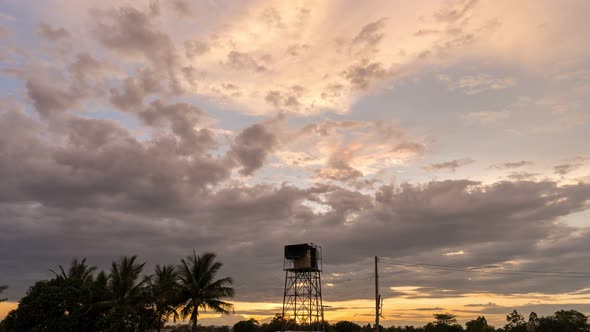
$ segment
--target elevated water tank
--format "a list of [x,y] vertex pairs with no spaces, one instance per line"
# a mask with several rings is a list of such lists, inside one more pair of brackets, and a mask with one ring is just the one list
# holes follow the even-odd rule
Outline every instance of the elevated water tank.
[[320,253],[316,245],[310,244],[296,244],[294,245],[286,245],[284,248],[285,260],[290,262],[288,269],[295,271],[319,271],[319,266],[318,262],[321,258]]

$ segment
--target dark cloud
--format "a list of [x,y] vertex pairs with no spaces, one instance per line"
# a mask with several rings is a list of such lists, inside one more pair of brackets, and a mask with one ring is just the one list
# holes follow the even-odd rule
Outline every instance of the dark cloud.
[[[353,137],[348,131],[369,132],[387,145],[388,152],[424,154],[426,145],[409,139],[397,127],[359,121],[322,121],[285,134],[274,121],[261,122],[240,130],[232,143],[218,142],[212,122],[201,108],[175,100],[176,54],[170,37],[158,27],[156,5],[147,13],[128,7],[96,14],[93,35],[106,49],[119,56],[148,60],[129,70],[135,73],[104,89],[111,104],[139,122],[140,128],[114,121],[88,118],[73,112],[98,84],[96,80],[108,69],[102,58],[82,52],[75,54],[62,80],[41,75],[27,76],[26,92],[40,116],[17,111],[0,110],[0,247],[3,282],[10,285],[9,298],[16,301],[35,280],[52,277],[48,270],[67,263],[75,256],[88,258],[91,263],[107,269],[111,260],[125,254],[137,254],[151,264],[172,263],[194,250],[215,250],[225,264],[223,274],[235,277],[239,300],[280,301],[284,279],[282,248],[285,243],[315,242],[324,246],[324,276],[333,286],[325,289],[326,298],[333,300],[365,298],[371,291],[373,255],[423,263],[502,268],[564,271],[582,269],[590,264],[590,231],[583,227],[571,227],[563,221],[568,215],[590,210],[590,184],[582,181],[575,185],[564,185],[551,180],[531,181],[531,176],[510,177],[506,181],[484,184],[463,179],[410,184],[404,183],[379,186],[353,167],[354,156],[344,149]],[[478,293],[520,294],[529,292],[561,294],[587,288],[587,280],[541,278],[434,270],[382,264],[381,283],[388,297],[440,298]],[[342,138],[342,149],[336,148],[311,184],[265,184],[256,177],[250,185],[232,177],[233,170],[249,176],[261,168],[283,144],[307,135],[317,140]],[[391,74],[382,64],[363,59],[342,73],[355,89],[366,89]],[[234,51],[228,54],[225,64],[235,69],[253,72],[270,69],[272,58]],[[276,108],[296,107],[305,86],[278,87],[259,96]],[[438,41],[441,48],[459,47],[473,41],[478,33],[458,28]],[[374,45],[381,41],[382,20],[366,25],[355,38],[355,43]],[[459,25],[468,15],[472,2],[465,2],[460,6],[437,13],[439,20]],[[455,170],[474,161],[467,158],[430,165],[426,168]],[[346,87],[326,81],[325,98],[334,98],[348,92]],[[191,41],[185,49],[192,57],[208,51],[210,45]],[[48,26],[45,37],[54,40],[67,37],[67,31]],[[289,54],[295,56],[308,49],[302,44],[290,49],[285,43]],[[506,169],[526,166],[525,161],[501,164]],[[240,87],[219,83],[220,89],[236,93]],[[414,286],[415,293],[390,290],[402,286]],[[567,174],[573,162],[554,170]],[[198,75],[189,66],[182,72],[194,78]],[[461,251],[466,254],[447,257],[444,253]],[[481,305],[487,311],[497,306]]]
[[72,110],[80,106],[82,101],[89,98],[101,96],[104,92],[104,86],[102,81],[105,75],[109,73],[109,69],[107,65],[87,53],[79,53],[75,55],[75,60],[66,67],[67,71],[61,75],[56,75],[53,73],[44,71],[26,74],[27,79],[25,85],[27,94],[39,114],[45,117],[51,117],[68,110]]
[[86,83],[86,81],[99,75],[104,69],[104,65],[88,53],[79,53],[76,57],[76,61],[70,65],[68,69],[71,75],[75,78],[77,82]]
[[474,160],[473,160],[469,158],[464,158],[462,159],[458,159],[450,161],[438,163],[434,163],[429,165],[424,168],[427,170],[449,170],[453,172],[458,168],[474,163]]
[[498,169],[510,169],[517,168],[525,166],[530,166],[534,165],[534,163],[530,161],[521,160],[521,161],[498,163],[491,166],[491,168]]
[[182,92],[177,76],[178,67],[176,50],[172,39],[157,27],[153,13],[145,13],[133,7],[122,7],[103,12],[95,11],[96,19],[92,31],[95,38],[106,48],[122,56],[146,59],[152,64],[151,70],[156,74],[160,80],[168,80],[172,90],[176,93]]
[[112,10],[101,14],[93,30],[95,37],[107,48],[124,55],[141,55],[158,63],[169,63],[173,61],[174,56],[173,51],[174,47],[170,38],[156,27],[151,16],[132,7],[122,7],[117,10]]
[[481,311],[480,310],[481,314],[493,315],[496,314],[506,315],[513,310],[516,310],[527,317],[528,313],[535,312],[539,316],[546,316],[553,315],[556,311],[560,310],[564,310],[565,307],[568,310],[576,310],[580,312],[590,312],[590,304],[570,303],[558,303],[560,304],[545,303],[541,304],[529,303],[530,304],[512,306],[510,307],[499,306],[495,307],[485,308]]
[[227,58],[226,65],[231,68],[237,70],[245,70],[257,72],[263,72],[267,70],[267,64],[270,60],[267,58],[257,58],[247,53],[243,53],[234,50],[228,53]]
[[[203,153],[212,142],[208,132],[184,132],[185,128],[177,124],[182,105],[165,106],[163,112],[171,111],[160,116],[168,120],[173,132],[180,136],[180,140],[164,133],[146,142],[140,142],[127,131],[109,120],[93,120],[72,116],[62,117],[41,135],[29,128],[43,128],[43,125],[20,115],[11,113],[4,114],[3,121],[9,121],[21,134],[17,137],[3,137],[7,143],[2,154],[2,177],[12,179],[3,186],[3,197],[11,196],[18,201],[40,201],[48,205],[64,207],[103,207],[123,209],[150,209],[156,201],[165,202],[173,209],[183,209],[188,199],[198,192],[206,189],[207,185],[214,184],[228,177],[230,169],[223,161]],[[59,146],[51,144],[52,140],[62,142]],[[173,113],[170,109],[175,109],[178,113]],[[153,121],[160,121],[157,116]],[[6,135],[11,131],[5,130]]]
[[435,55],[443,58],[457,50],[469,46],[479,39],[487,37],[502,24],[496,20],[486,22],[474,27],[468,27],[474,9],[477,5],[478,0],[460,0],[446,3],[442,5],[440,9],[433,14],[433,20],[438,25],[421,28],[413,36],[421,37],[426,36],[435,38],[431,48],[420,53],[418,57],[423,59]]
[[515,181],[528,181],[535,180],[538,176],[542,175],[538,173],[522,172],[512,172],[506,177],[509,179]]
[[431,29],[420,29],[414,33],[414,36],[420,37],[421,36],[426,36],[437,35],[443,32],[439,31],[441,30]]
[[296,44],[292,45],[289,45],[286,50],[286,53],[291,56],[295,56],[294,57],[301,55],[304,52],[310,49],[309,45],[305,44],[300,44],[302,45]]
[[191,5],[188,1],[182,0],[173,0],[165,3],[169,3],[171,7],[178,16],[182,18],[188,18],[192,16],[193,14],[193,10]]
[[156,73],[148,69],[145,69],[140,71],[136,77],[129,77],[123,80],[121,89],[111,88],[110,91],[110,102],[115,106],[122,110],[128,111],[131,110],[136,110],[142,106],[144,98],[156,92],[164,92],[164,88],[159,79]]
[[498,305],[494,303],[490,302],[482,304],[467,304],[463,306],[465,307],[498,307]]
[[139,118],[152,127],[161,127],[168,129],[179,138],[178,153],[190,155],[196,152],[203,152],[214,148],[218,146],[213,133],[210,129],[206,128],[197,129],[194,127],[206,125],[208,117],[204,111],[194,106],[185,103],[165,104],[159,100],[155,100],[144,110],[138,113]]
[[[152,263],[173,262],[191,250],[216,250],[226,264],[223,272],[235,276],[241,300],[274,301],[281,298],[283,277],[281,252],[283,244],[313,241],[323,245],[326,275],[343,272],[343,277],[333,277],[327,295],[334,300],[362,297],[361,287],[373,276],[362,274],[374,255],[419,261],[443,263],[450,258],[463,265],[500,264],[525,257],[528,263],[521,268],[568,269],[589,263],[588,232],[580,233],[554,221],[564,216],[589,208],[590,186],[586,184],[560,186],[553,182],[502,182],[486,185],[470,181],[443,181],[417,185],[381,186],[374,195],[332,185],[320,184],[304,189],[286,185],[222,185],[232,170],[225,159],[206,154],[208,143],[194,150],[182,148],[184,139],[200,143],[197,127],[203,124],[205,113],[187,104],[168,104],[158,100],[137,114],[140,119],[162,133],[142,142],[127,130],[110,121],[68,116],[57,126],[50,127],[21,113],[4,112],[0,121],[0,175],[3,185],[0,189],[0,251],[14,253],[3,259],[3,266],[9,266],[5,281],[11,285],[9,296],[14,300],[36,279],[51,276],[46,270],[70,261],[73,254],[89,257],[91,262],[107,268],[111,259],[121,255],[137,253]],[[505,293],[533,291],[554,292],[572,291],[585,287],[582,281],[531,280],[507,276],[474,279],[467,285],[463,274],[392,267],[383,271],[382,287],[415,286],[425,293],[404,296],[444,297],[472,292],[494,292]],[[229,153],[246,175],[261,166],[278,139],[270,122],[249,126],[237,136]],[[448,252],[448,248],[459,248],[470,254],[463,257],[432,256],[437,252]],[[334,129],[326,125],[306,129],[330,134]],[[542,248],[534,244],[545,241]]]
[[422,154],[426,151],[426,147],[424,144],[415,142],[406,141],[398,144],[393,147],[393,152],[408,153]]
[[339,131],[363,127],[365,123],[361,121],[339,121],[327,120],[322,122],[310,124],[305,126],[298,130],[297,136],[304,136],[312,134],[322,137],[330,136],[335,134]]
[[269,7],[264,10],[260,16],[260,19],[264,22],[270,27],[283,28],[284,26],[281,15],[277,9],[272,7]]
[[206,43],[202,41],[194,40],[192,41],[185,41],[184,45],[187,58],[191,58],[205,54],[210,51],[210,46]]
[[270,104],[274,107],[278,109],[285,108],[297,108],[300,104],[299,99],[304,91],[302,87],[298,86],[294,86],[289,89],[286,89],[282,91],[274,90],[269,91],[265,97],[265,101]]
[[581,163],[565,163],[567,164],[562,164],[554,166],[554,173],[557,174],[561,175],[565,175],[582,166],[584,165]]
[[321,179],[332,180],[346,182],[356,179],[363,176],[362,172],[354,168],[348,164],[346,160],[335,158],[330,159],[325,167],[317,171],[317,177]]
[[61,27],[54,27],[46,23],[40,23],[38,29],[38,35],[46,39],[53,41],[57,41],[63,39],[69,38],[70,34],[65,28]]
[[13,35],[14,33],[13,29],[0,25],[0,38],[6,38]]
[[387,18],[381,18],[374,22],[368,24],[363,27],[357,36],[353,39],[353,43],[365,43],[370,46],[374,46],[378,44],[384,36],[384,34],[382,31],[386,24]]
[[466,17],[471,9],[477,4],[477,0],[462,0],[451,3],[445,4],[440,10],[435,13],[434,17],[439,21],[447,23],[451,23],[456,22]]
[[382,79],[387,76],[387,71],[383,68],[381,63],[375,62],[371,62],[365,59],[356,64],[352,65],[343,72],[344,76],[350,83],[355,89],[361,90],[365,90],[369,88],[373,83]]
[[50,83],[46,79],[38,78],[32,78],[26,81],[26,87],[28,96],[32,101],[37,111],[43,116],[51,116],[71,108],[77,105],[82,96],[81,96],[79,91],[72,92],[65,88],[59,86],[54,83]]
[[263,164],[269,153],[275,147],[278,142],[276,135],[264,124],[258,123],[244,129],[243,131],[239,133],[235,139],[230,151],[230,154],[241,167],[240,173],[244,175],[250,175],[255,171],[263,166]]

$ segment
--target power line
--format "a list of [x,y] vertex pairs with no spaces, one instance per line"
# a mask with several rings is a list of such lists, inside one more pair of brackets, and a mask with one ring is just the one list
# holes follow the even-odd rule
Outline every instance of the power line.
[[526,276],[531,277],[543,277],[562,278],[585,279],[590,279],[590,272],[567,272],[545,271],[519,270],[513,270],[505,269],[502,271],[489,271],[490,267],[465,267],[437,264],[415,263],[404,261],[399,261],[387,258],[379,258],[379,262],[386,265],[413,267],[420,267],[437,270],[460,272],[479,273],[501,275]]
[[[380,261],[386,260],[395,263],[409,264],[429,266],[438,267],[454,268],[465,269],[490,269],[495,267],[490,266],[468,267],[464,267],[448,265],[437,264],[415,263],[409,263],[411,262],[397,260],[385,257],[380,257]],[[503,271],[517,272],[534,273],[538,273],[561,274],[572,274],[589,275],[590,277],[590,272],[585,272],[563,271],[550,271],[528,270],[521,270],[507,269],[503,269]]]
[[506,275],[534,276],[547,277],[560,277],[583,278],[583,279],[590,278],[590,275],[588,275],[583,272],[579,272],[578,275],[572,275],[575,273],[544,271],[511,270],[495,271],[490,271],[488,267],[463,267],[446,265],[434,264],[414,263],[402,261],[397,261],[388,260],[382,262],[391,265],[400,266],[421,267],[440,270],[451,271],[477,273],[499,274]]

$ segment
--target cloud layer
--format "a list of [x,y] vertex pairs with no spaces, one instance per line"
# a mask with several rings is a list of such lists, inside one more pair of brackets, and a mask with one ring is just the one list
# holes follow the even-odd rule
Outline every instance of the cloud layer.
[[[193,249],[218,251],[226,273],[236,279],[238,314],[264,317],[273,315],[283,292],[282,245],[311,241],[324,246],[325,300],[335,302],[332,317],[368,321],[372,256],[382,256],[382,291],[396,323],[428,320],[429,311],[458,310],[461,316],[483,313],[498,317],[512,307],[544,310],[563,303],[587,311],[587,284],[585,279],[527,278],[515,275],[438,271],[422,267],[387,264],[393,260],[472,267],[486,266],[494,271],[523,270],[573,271],[588,265],[590,192],[588,117],[585,111],[590,102],[589,52],[579,36],[589,20],[579,18],[587,4],[573,2],[545,12],[535,3],[458,1],[410,4],[380,0],[360,8],[355,2],[283,2],[259,1],[237,4],[180,1],[138,4],[105,1],[98,4],[62,1],[63,11],[16,3],[0,6],[0,36],[8,47],[1,49],[0,147],[0,270],[10,301],[16,301],[35,280],[51,277],[48,270],[81,256],[105,269],[119,255],[136,254],[151,264],[175,262]],[[10,18],[20,13],[25,23]]]

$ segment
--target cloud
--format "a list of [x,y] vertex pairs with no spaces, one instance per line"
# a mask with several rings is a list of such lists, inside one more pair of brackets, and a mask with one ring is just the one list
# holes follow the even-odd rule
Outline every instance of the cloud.
[[138,60],[148,60],[152,65],[152,71],[156,73],[160,79],[166,78],[174,92],[178,93],[181,89],[178,75],[181,70],[178,61],[175,44],[168,34],[159,29],[155,21],[156,16],[153,11],[143,12],[133,7],[125,6],[119,8],[102,11],[94,10],[95,20],[92,29],[93,36],[102,46],[120,56],[128,57],[129,61]]
[[432,312],[441,311],[445,310],[445,308],[437,307],[428,307],[424,308],[414,308],[411,310],[422,311],[427,311]]
[[361,177],[374,175],[387,168],[403,165],[425,153],[427,149],[427,144],[423,138],[417,137],[405,132],[394,124],[383,121],[337,121],[327,120],[321,122],[309,124],[297,129],[283,131],[283,144],[276,154],[281,161],[288,165],[302,167],[313,172],[318,180],[326,179],[345,182],[356,181]]
[[475,161],[469,158],[465,158],[461,159],[458,159],[445,162],[431,164],[425,167],[426,170],[436,171],[437,170],[449,170],[453,172],[458,168],[474,163]]
[[509,162],[493,164],[490,168],[498,169],[502,170],[503,169],[510,169],[519,168],[525,166],[530,166],[534,165],[534,163],[530,161],[523,160],[519,161]]
[[327,179],[346,182],[358,178],[364,175],[358,170],[352,167],[347,163],[347,159],[351,159],[350,155],[351,151],[343,150],[345,151],[340,151],[339,156],[334,155],[332,159],[328,160],[326,167],[323,168],[318,171],[317,176],[322,179]]
[[454,256],[463,255],[466,253],[462,250],[458,251],[452,252],[449,252],[443,253],[443,256]]
[[164,92],[165,90],[161,83],[157,74],[153,71],[149,69],[142,69],[137,75],[137,77],[128,77],[123,80],[121,89],[111,88],[110,91],[110,102],[115,106],[124,111],[136,109],[136,110],[143,105],[144,98],[157,92]]
[[542,175],[538,173],[524,172],[512,172],[507,176],[510,180],[517,181],[528,181],[535,180],[538,176]]
[[449,3],[445,6],[440,9],[435,13],[434,17],[439,21],[450,23],[455,22],[465,17],[472,8],[477,4],[477,0],[463,0]]
[[[142,206],[148,208],[156,201],[167,201],[178,208],[187,203],[186,199],[203,189],[209,184],[217,183],[229,176],[230,167],[218,159],[203,154],[210,146],[210,138],[197,131],[191,133],[185,126],[190,126],[190,122],[178,124],[173,116],[180,116],[163,114],[164,119],[171,119],[171,129],[182,138],[179,142],[169,134],[162,134],[146,142],[140,142],[125,129],[111,121],[87,119],[75,116],[66,116],[55,120],[52,129],[16,113],[4,113],[2,124],[15,127],[10,130],[3,128],[6,135],[15,130],[23,132],[17,136],[2,138],[9,144],[3,150],[2,176],[14,179],[5,185],[5,195],[13,195],[18,200],[44,201],[48,205],[64,207],[91,207],[99,205],[125,207],[131,209]],[[33,128],[38,128],[44,132],[44,136],[62,142],[59,148],[40,136]],[[173,105],[168,107],[182,111],[182,105]],[[135,168],[141,162],[142,168]],[[160,121],[157,116],[154,121]]]
[[467,304],[463,306],[465,307],[498,307],[498,305],[494,303],[490,302],[486,303],[480,304]]
[[58,27],[53,27],[50,25],[46,23],[41,23],[38,28],[38,32],[39,36],[40,36],[51,41],[56,41],[69,38],[70,34],[65,28],[61,27],[57,28]]
[[261,57],[260,59],[256,59],[247,53],[243,53],[235,51],[230,51],[227,56],[227,60],[226,64],[231,68],[237,70],[251,70],[257,72],[263,72],[268,69],[265,66],[265,62],[269,62],[270,58]]
[[270,151],[275,147],[278,142],[276,136],[265,124],[257,123],[246,128],[237,135],[231,148],[230,154],[242,167],[240,171],[241,175],[250,175],[256,170],[262,167],[265,160]]
[[[386,34],[386,28],[406,30],[405,26],[383,17],[367,21],[366,15],[352,15],[347,26],[336,31],[317,30],[327,21],[340,20],[329,8],[328,4],[317,5],[311,10],[286,3],[271,5],[260,3],[236,18],[233,22],[212,27],[209,36],[179,38],[159,24],[159,20],[165,20],[165,13],[146,12],[130,7],[98,11],[93,30],[94,37],[105,47],[120,55],[148,59],[162,78],[166,77],[176,92],[187,91],[237,105],[245,112],[260,114],[268,114],[280,109],[307,115],[325,111],[346,112],[357,98],[383,88],[407,67],[418,61],[415,56],[390,56],[389,51],[392,47],[414,49],[415,43]],[[411,52],[417,54],[440,47],[441,41],[432,41]],[[226,84],[239,86],[241,91],[229,93],[220,87]],[[185,58],[175,52],[179,43],[184,48]],[[194,80],[195,74],[199,76],[199,85]],[[446,44],[444,49],[451,49],[455,46]],[[398,45],[401,40],[409,45]],[[299,87],[300,91],[293,91],[293,87]]]
[[382,40],[384,35],[382,31],[387,21],[387,18],[381,18],[376,21],[363,26],[359,34],[354,37],[353,43],[364,43],[370,46],[375,46]]
[[[74,253],[105,269],[119,255],[137,253],[150,264],[175,262],[192,250],[215,250],[225,264],[224,274],[235,276],[239,300],[280,302],[284,278],[281,255],[284,244],[314,241],[324,246],[326,279],[332,286],[325,294],[336,300],[363,299],[373,255],[415,262],[509,269],[566,271],[590,264],[589,228],[569,225],[568,218],[589,211],[590,190],[588,181],[570,184],[518,170],[533,164],[524,160],[498,163],[490,156],[492,167],[507,171],[506,177],[476,182],[455,171],[474,162],[470,157],[437,163],[429,155],[439,137],[441,127],[410,128],[423,119],[406,116],[404,97],[388,104],[387,121],[370,120],[384,117],[374,106],[382,89],[400,90],[416,71],[470,59],[474,65],[505,52],[509,54],[508,69],[530,49],[542,55],[527,38],[552,35],[535,33],[520,38],[520,33],[546,14],[505,16],[516,11],[496,3],[454,2],[437,7],[415,4],[391,11],[393,4],[351,8],[326,2],[300,8],[289,2],[248,4],[196,21],[177,18],[182,14],[169,7],[112,7],[106,2],[88,13],[69,5],[51,15],[63,28],[47,25],[44,38],[66,40],[74,47],[49,42],[41,49],[11,48],[6,54],[22,54],[4,72],[11,73],[7,97],[0,100],[0,250],[12,253],[3,261],[5,282],[11,285],[8,296],[16,301],[35,280],[52,277],[48,269],[68,263]],[[458,272],[384,265],[381,280],[389,295],[409,300],[460,298],[471,303],[486,303],[476,295],[498,296],[497,304],[514,294],[537,294],[548,301],[586,289],[585,281]],[[464,106],[473,110],[471,100],[491,97],[486,93],[514,88],[522,80],[494,71],[491,64],[482,75],[471,69],[438,78],[452,90],[474,95]],[[519,122],[522,112],[506,111],[475,111],[466,115],[469,121],[492,123],[509,118]],[[453,170],[452,180],[424,182],[413,163],[418,160],[428,170]],[[553,171],[568,175],[582,160],[566,160]],[[26,102],[15,107],[6,101],[22,97],[12,85],[23,86]],[[190,5],[194,15],[212,8],[206,2]],[[235,111],[258,115],[281,114],[275,118],[230,115]],[[395,13],[407,19],[383,18],[381,13]],[[508,40],[518,45],[519,53],[504,44]],[[553,43],[539,43],[551,48],[563,52]],[[359,109],[346,116],[352,105]]]
[[106,47],[123,55],[142,55],[149,59],[169,61],[172,56],[171,52],[173,48],[172,42],[168,36],[162,32],[155,26],[149,13],[145,13],[133,7],[123,7],[105,12],[98,12],[97,20],[96,24],[93,28],[93,33],[100,43]]
[[508,118],[512,115],[509,111],[479,111],[477,112],[471,112],[463,115],[464,119],[465,119],[469,122],[475,122],[483,124],[490,124],[495,123]]
[[70,91],[64,88],[40,78],[34,78],[27,80],[26,87],[29,98],[32,100],[36,110],[43,116],[51,116],[71,108],[77,105],[82,96],[79,93],[79,91]]
[[[448,89],[451,91],[459,90],[468,95],[474,95],[488,91],[499,90],[503,90],[516,85],[516,79],[511,77],[495,78],[487,74],[480,74],[473,76],[464,76],[457,79],[446,75],[439,75],[438,79],[447,83]],[[500,114],[499,112],[495,112]]]
[[359,63],[351,65],[348,69],[345,70],[344,75],[345,77],[355,89],[364,90],[368,89],[374,82],[379,80],[385,78],[387,74],[386,70],[383,68],[381,63],[374,62],[370,63],[366,58]]
[[403,142],[399,144],[398,144],[394,147],[392,151],[401,153],[406,152],[418,154],[422,154],[426,151],[426,147],[424,144],[415,142]]
[[560,164],[553,167],[554,169],[554,173],[560,175],[565,175],[582,166],[584,165],[580,163],[567,163],[565,164]]
[[[283,244],[313,241],[321,244],[327,254],[326,268],[335,273],[361,270],[367,258],[376,255],[423,261],[432,252],[442,252],[458,247],[471,254],[454,256],[462,264],[505,264],[511,260],[527,258],[523,269],[538,267],[560,269],[574,261],[579,265],[588,260],[585,237],[555,220],[588,208],[590,189],[587,184],[561,186],[554,182],[500,182],[487,185],[465,180],[380,186],[374,194],[322,183],[303,188],[285,184],[248,185],[230,181],[232,170],[237,168],[246,176],[262,166],[271,152],[287,143],[275,122],[260,122],[245,128],[235,137],[228,153],[237,164],[228,163],[226,157],[207,152],[216,149],[200,136],[199,130],[208,123],[205,112],[189,105],[154,101],[136,115],[158,134],[140,141],[127,129],[111,121],[64,115],[56,127],[22,113],[4,111],[0,125],[0,177],[4,180],[0,192],[0,226],[3,230],[3,249],[14,253],[7,264],[13,267],[6,276],[6,282],[11,284],[10,297],[20,296],[31,282],[44,276],[33,273],[30,266],[41,272],[70,260],[72,251],[87,257],[92,262],[106,268],[111,259],[125,253],[138,253],[152,263],[171,262],[186,254],[186,248],[216,250],[224,262],[227,274],[236,276],[240,300],[273,300],[280,298],[283,278],[280,254]],[[481,279],[468,285],[451,273],[443,277],[433,272],[406,270],[405,274],[422,292],[408,297],[442,298],[482,290],[504,293],[542,289],[547,292],[579,289],[582,285],[576,281],[566,284],[553,281],[506,282],[508,277]],[[357,137],[361,141],[378,135],[392,139],[390,150],[408,140],[394,127],[364,122],[325,122],[296,130],[298,137],[337,137],[348,128],[371,134]],[[349,299],[361,296],[355,285],[362,283],[360,276],[331,278],[330,296],[334,299]],[[402,279],[383,274],[383,284],[394,286]],[[453,292],[437,292],[436,289],[447,289]]]
[[184,18],[188,18],[192,16],[193,15],[193,11],[192,7],[190,3],[184,0],[175,0],[167,2],[179,17]]
[[186,55],[189,58],[193,58],[193,57],[202,55],[206,53],[210,50],[210,46],[206,43],[201,41],[195,40],[191,41],[186,41],[184,44]]
[[[189,155],[199,152],[204,152],[215,148],[218,146],[212,130],[206,127],[212,124],[206,113],[199,108],[186,103],[182,103],[166,104],[160,100],[154,100],[146,109],[139,112],[138,115],[145,123],[153,127],[163,129],[165,134],[167,128],[179,138],[178,149],[178,153]],[[197,129],[196,127],[202,127]]]
[[77,82],[85,83],[89,80],[95,78],[99,78],[102,73],[106,71],[105,65],[88,53],[79,53],[76,57],[76,61],[70,65],[68,69],[71,75],[75,78]]

